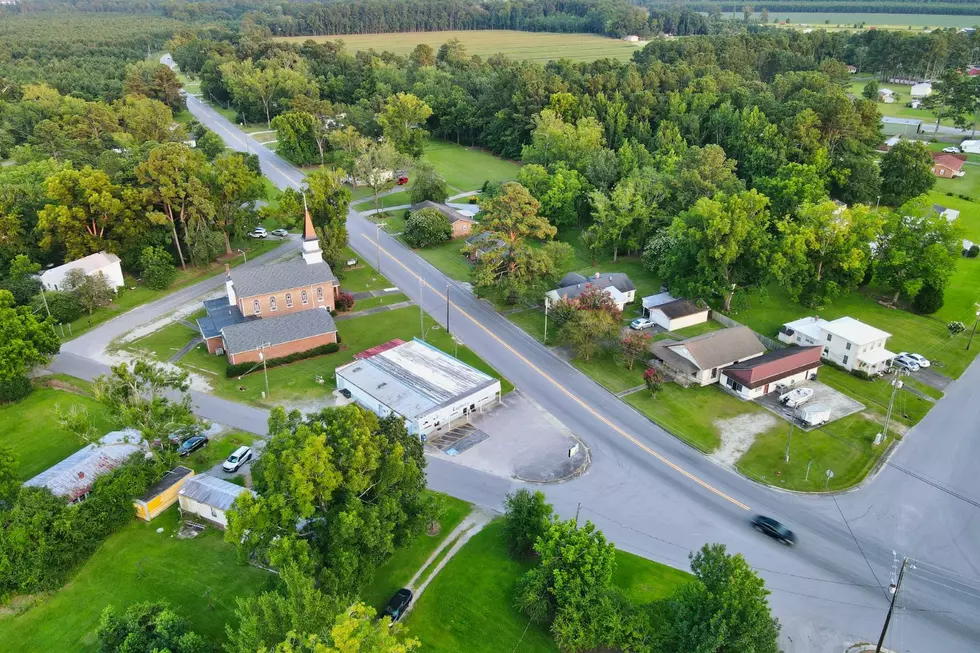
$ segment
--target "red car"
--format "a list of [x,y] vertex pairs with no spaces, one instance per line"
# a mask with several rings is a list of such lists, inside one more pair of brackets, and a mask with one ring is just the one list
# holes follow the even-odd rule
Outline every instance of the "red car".
[[409,179],[407,175],[400,175],[397,180],[397,185],[402,186],[400,185],[404,185],[408,183]]

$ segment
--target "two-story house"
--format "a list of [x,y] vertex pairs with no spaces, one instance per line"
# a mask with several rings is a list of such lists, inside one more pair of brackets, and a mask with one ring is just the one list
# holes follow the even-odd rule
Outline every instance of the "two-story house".
[[339,282],[324,259],[308,211],[305,218],[301,257],[249,269],[227,270],[226,275],[226,297],[204,302],[208,316],[197,321],[210,354],[225,354],[232,364],[282,357],[337,341],[337,328],[331,315],[339,290]]
[[879,374],[887,371],[896,355],[884,347],[890,334],[850,317],[844,317],[828,321],[815,316],[800,319],[783,325],[777,337],[782,342],[804,346],[822,346],[821,358],[836,364],[849,371],[859,370],[869,374]]

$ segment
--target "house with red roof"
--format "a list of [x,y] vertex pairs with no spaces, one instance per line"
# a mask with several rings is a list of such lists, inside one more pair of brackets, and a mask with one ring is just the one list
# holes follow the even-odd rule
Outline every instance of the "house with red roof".
[[722,372],[720,381],[721,385],[743,399],[750,400],[763,396],[780,388],[816,378],[817,370],[821,364],[822,347],[818,346],[792,347],[775,350],[749,360],[726,367]]
[[965,155],[958,155],[940,152],[932,152],[933,164],[932,171],[935,176],[943,178],[962,177],[965,173],[962,169],[965,162]]

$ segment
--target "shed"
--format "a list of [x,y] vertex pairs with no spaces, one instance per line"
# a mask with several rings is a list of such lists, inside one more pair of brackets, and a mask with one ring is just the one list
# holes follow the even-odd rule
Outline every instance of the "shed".
[[182,516],[191,515],[198,517],[222,529],[227,527],[226,513],[241,494],[250,493],[254,496],[258,496],[254,491],[212,476],[201,475],[188,478],[178,493],[178,500]]
[[188,479],[194,476],[193,470],[183,466],[178,466],[169,472],[159,481],[150,488],[141,498],[134,501],[134,507],[139,518],[148,522],[175,503],[178,497],[178,493]]
[[700,307],[688,299],[674,299],[674,300],[651,307],[647,309],[648,316],[653,322],[669,331],[675,331],[708,321],[710,310],[706,307]]
[[907,136],[918,134],[921,128],[922,121],[917,119],[897,118],[886,116],[881,118],[882,133],[886,136],[900,135]]
[[932,94],[932,84],[928,82],[922,82],[912,86],[910,90],[910,96],[913,98],[924,98]]
[[46,270],[40,275],[40,279],[45,289],[50,290],[64,290],[64,280],[69,271],[73,269],[81,269],[88,277],[103,274],[112,288],[116,289],[125,285],[119,257],[114,254],[102,251],[62,265]]

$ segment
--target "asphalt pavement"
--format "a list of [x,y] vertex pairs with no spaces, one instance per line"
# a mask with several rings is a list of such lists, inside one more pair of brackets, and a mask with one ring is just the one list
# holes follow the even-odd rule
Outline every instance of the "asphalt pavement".
[[[976,390],[980,366],[972,365],[920,425],[911,430],[886,467],[857,490],[833,496],[797,495],[761,486],[715,464],[656,425],[553,354],[493,309],[352,210],[348,219],[351,247],[372,263],[380,249],[382,273],[445,327],[449,295],[449,331],[589,444],[594,462],[588,473],[572,481],[543,489],[560,514],[592,520],[621,548],[680,567],[687,567],[687,553],[707,542],[720,542],[741,553],[767,580],[774,612],[784,625],[781,640],[786,651],[841,651],[848,642],[876,639],[891,597],[887,588],[902,556],[914,557],[885,646],[897,651],[980,651],[980,509],[976,463],[980,456],[980,440],[976,437],[980,406]],[[483,506],[498,509],[505,495],[520,484],[444,461],[430,460],[429,486]],[[279,187],[300,188],[304,175],[192,96],[187,105],[198,120],[217,133],[235,150],[256,152],[266,175]],[[263,411],[197,393],[193,398],[205,417],[245,430],[264,433]],[[85,355],[103,335],[132,329],[108,325],[88,333],[90,342],[58,357],[62,370],[89,379],[97,365]],[[800,544],[786,548],[749,529],[748,520],[756,512],[776,517],[796,531]],[[159,309],[156,302],[145,307],[144,321]]]

